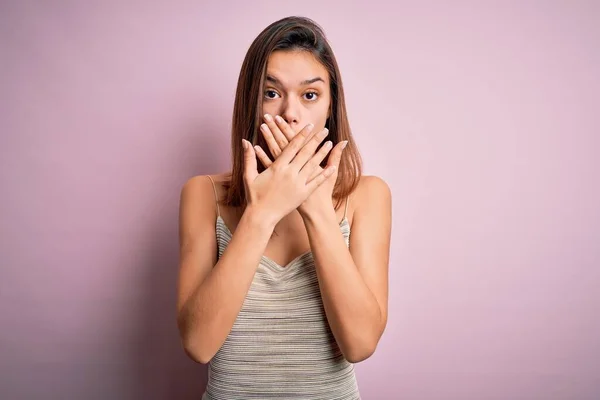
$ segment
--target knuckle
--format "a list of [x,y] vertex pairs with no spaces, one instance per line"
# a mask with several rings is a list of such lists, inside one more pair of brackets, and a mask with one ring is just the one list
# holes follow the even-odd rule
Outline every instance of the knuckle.
[[293,151],[296,152],[302,147],[302,140],[299,139],[299,140],[294,141],[290,146]]

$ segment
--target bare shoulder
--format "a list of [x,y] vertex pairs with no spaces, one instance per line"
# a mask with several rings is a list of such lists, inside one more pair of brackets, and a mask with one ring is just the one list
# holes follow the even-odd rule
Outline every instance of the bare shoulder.
[[383,207],[385,211],[391,207],[391,191],[387,182],[379,176],[371,175],[362,175],[356,189],[351,196],[352,209],[356,212],[366,208],[379,207]]
[[[217,196],[221,197],[223,193],[223,183],[227,180],[227,176],[226,172],[221,174],[207,175],[197,175],[190,178],[184,183],[182,189],[181,188],[182,195],[188,195],[185,197],[195,197],[195,200],[202,200],[206,197],[210,199],[214,204],[214,193],[216,188]],[[213,181],[215,186],[213,189]]]
[[[217,242],[215,228],[217,209],[213,187],[208,175],[200,175],[189,178],[182,186],[180,196],[179,215],[179,235],[180,253],[178,287],[178,309],[180,311],[195,288],[206,278],[217,261]],[[220,175],[210,175],[216,186],[221,177]]]
[[188,209],[202,208],[211,203],[209,200],[214,197],[212,185],[208,175],[198,175],[190,178],[184,183],[181,189],[180,206],[180,210],[183,208]]
[[[205,190],[209,189],[210,194],[214,197],[214,190],[215,188],[220,198],[223,194],[224,190],[223,185],[229,178],[229,173],[221,173],[219,174],[203,175],[199,175],[189,178],[187,182],[185,182],[184,187],[193,188],[192,190]],[[212,182],[214,182],[215,187],[213,190]]]
[[197,189],[199,187],[206,187],[208,183],[208,186],[212,190],[211,179],[213,180],[218,189],[227,179],[227,173],[220,173],[222,174],[201,175],[197,175],[190,178],[184,183],[183,188],[193,188]]
[[378,176],[374,175],[362,175],[359,181],[359,183],[355,192],[357,195],[374,194],[372,191],[376,192],[375,194],[386,196],[391,194],[390,188],[387,182],[382,178]]
[[179,231],[180,245],[183,246],[187,243],[196,239],[200,236],[204,236],[214,225],[217,212],[214,189],[210,178],[212,178],[218,191],[221,190],[219,182],[223,182],[223,176],[222,175],[199,175],[189,178],[182,186],[180,195],[179,218]]

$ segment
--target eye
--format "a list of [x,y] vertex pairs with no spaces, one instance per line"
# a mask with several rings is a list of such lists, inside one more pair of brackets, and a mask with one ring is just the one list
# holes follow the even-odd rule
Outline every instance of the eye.
[[311,101],[315,101],[317,99],[318,95],[318,93],[316,92],[308,92],[304,94],[306,95],[305,96],[311,95],[311,98],[307,98],[307,100]]
[[275,96],[279,95],[273,90],[266,90],[265,93],[265,97],[268,99],[272,99],[276,98]]

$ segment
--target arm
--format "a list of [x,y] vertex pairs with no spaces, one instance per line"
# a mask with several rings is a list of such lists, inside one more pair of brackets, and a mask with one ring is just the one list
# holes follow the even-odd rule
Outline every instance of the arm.
[[354,363],[359,362],[369,357],[374,351],[387,323],[388,279],[389,247],[391,232],[391,195],[388,187],[384,181],[376,177],[363,177],[364,185],[355,196],[355,208],[350,239],[350,249],[346,246],[333,208],[307,214],[304,219],[315,261],[316,269],[327,319],[341,351],[347,360]]
[[180,259],[177,297],[177,322],[183,347],[190,357],[201,363],[207,363],[223,344],[237,317],[274,227],[269,218],[248,207],[242,217],[229,244],[217,263],[216,254],[215,216],[216,210],[213,189],[207,177],[195,177],[186,182],[181,191],[179,217]]

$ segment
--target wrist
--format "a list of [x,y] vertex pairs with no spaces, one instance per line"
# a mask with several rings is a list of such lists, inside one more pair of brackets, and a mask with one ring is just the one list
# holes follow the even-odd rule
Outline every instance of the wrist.
[[334,208],[332,204],[328,206],[326,205],[321,207],[317,207],[312,209],[304,210],[300,212],[301,216],[306,223],[317,223],[324,220],[337,220],[337,216]]
[[256,206],[248,205],[245,209],[241,218],[240,222],[244,221],[244,222],[253,227],[254,230],[261,232],[263,232],[269,236],[272,234],[278,221],[276,221],[272,213],[267,210],[262,209]]

